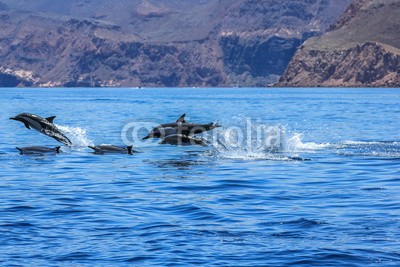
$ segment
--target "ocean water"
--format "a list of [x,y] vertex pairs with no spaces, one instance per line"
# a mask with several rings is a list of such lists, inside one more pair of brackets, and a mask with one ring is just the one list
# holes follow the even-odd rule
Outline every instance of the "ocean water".
[[[121,89],[97,89],[1,89],[0,132],[0,266],[322,266],[400,266],[400,89]],[[190,122],[204,123],[217,122],[223,126],[203,136],[211,143],[208,147],[159,145],[157,140],[141,141],[147,130],[161,123],[172,122],[184,113]],[[15,147],[38,145],[58,146],[56,141],[33,130],[26,129],[23,124],[7,119],[24,111],[46,117],[57,115],[55,122],[74,143],[72,148],[62,147],[62,153],[55,155],[19,155]],[[132,155],[94,155],[87,146],[94,144],[133,145],[142,152]]]

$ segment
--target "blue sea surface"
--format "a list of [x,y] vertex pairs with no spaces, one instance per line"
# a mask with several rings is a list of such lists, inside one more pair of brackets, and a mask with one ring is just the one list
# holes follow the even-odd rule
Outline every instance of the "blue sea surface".
[[[238,89],[129,89],[76,88],[72,89],[13,89],[1,89],[0,130],[0,266],[332,266],[400,266],[400,89]],[[184,112],[189,122],[204,123],[216,122],[223,126],[204,135],[210,142],[209,147],[158,145],[159,140],[140,141],[153,126],[177,120]],[[9,118],[23,112],[33,113],[45,117],[56,115],[55,123],[74,143],[73,148],[62,147],[62,153],[54,155],[20,155],[15,148],[36,145],[55,147],[60,143]],[[100,144],[133,145],[142,153],[103,155],[95,155],[87,146]]]

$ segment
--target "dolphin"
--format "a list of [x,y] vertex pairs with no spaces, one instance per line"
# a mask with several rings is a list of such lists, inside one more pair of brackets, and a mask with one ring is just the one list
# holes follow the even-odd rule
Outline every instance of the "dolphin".
[[60,153],[60,148],[62,147],[58,146],[53,148],[41,146],[33,146],[29,147],[20,147],[22,148],[16,147],[16,149],[20,151],[20,154],[40,154],[53,153],[57,154]]
[[178,145],[185,146],[194,145],[207,146],[207,144],[205,140],[201,138],[197,138],[184,135],[180,134],[172,134],[174,135],[169,135],[162,139],[159,144],[163,144]]
[[22,113],[9,119],[22,122],[26,128],[30,129],[34,129],[41,133],[53,138],[58,141],[68,146],[72,146],[72,142],[55,126],[53,122],[56,116],[49,117],[47,118],[43,118],[37,115],[26,113]]
[[168,127],[164,129],[165,137],[161,140],[159,144],[182,145],[180,146],[184,146],[195,145],[207,146],[206,140],[205,139],[193,137],[181,134],[178,134],[175,129],[171,127]]
[[171,128],[175,129],[176,133],[184,135],[188,137],[194,135],[199,134],[206,131],[212,130],[216,128],[221,126],[215,123],[203,124],[188,123],[185,119],[186,114],[183,114],[176,122],[170,123],[162,124],[154,128],[146,137],[142,138],[142,140],[144,140],[150,138],[163,138],[166,136],[165,131],[166,128]]
[[131,155],[135,152],[139,152],[134,150],[133,151],[133,146],[122,147],[118,146],[110,145],[100,145],[96,146],[90,146],[88,147],[94,150],[94,154],[127,154]]

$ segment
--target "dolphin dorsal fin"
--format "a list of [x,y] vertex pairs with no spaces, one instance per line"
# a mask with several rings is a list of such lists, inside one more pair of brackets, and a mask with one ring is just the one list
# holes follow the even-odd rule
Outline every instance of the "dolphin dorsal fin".
[[185,123],[186,122],[185,118],[186,114],[182,114],[184,115],[180,115],[182,116],[175,122],[180,123],[178,122],[182,123]]
[[52,116],[45,119],[51,123],[53,123],[53,122],[56,117],[57,116]]
[[133,146],[127,146],[127,150],[129,155],[132,155],[133,153]]

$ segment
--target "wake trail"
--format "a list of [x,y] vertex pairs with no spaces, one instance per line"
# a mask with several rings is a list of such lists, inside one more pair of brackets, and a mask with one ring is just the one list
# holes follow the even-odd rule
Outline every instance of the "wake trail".
[[312,157],[316,154],[327,154],[333,156],[354,156],[367,157],[390,158],[400,158],[400,142],[394,141],[353,141],[349,140],[333,143],[328,142],[324,143],[320,142],[304,141],[303,135],[299,133],[288,133],[285,127],[281,125],[272,125],[251,121],[247,118],[234,117],[234,126],[227,126],[219,128],[211,133],[208,138],[212,144],[212,149],[205,154],[205,155],[220,159],[245,160],[268,160],[291,161],[307,161],[311,159],[302,156]]

